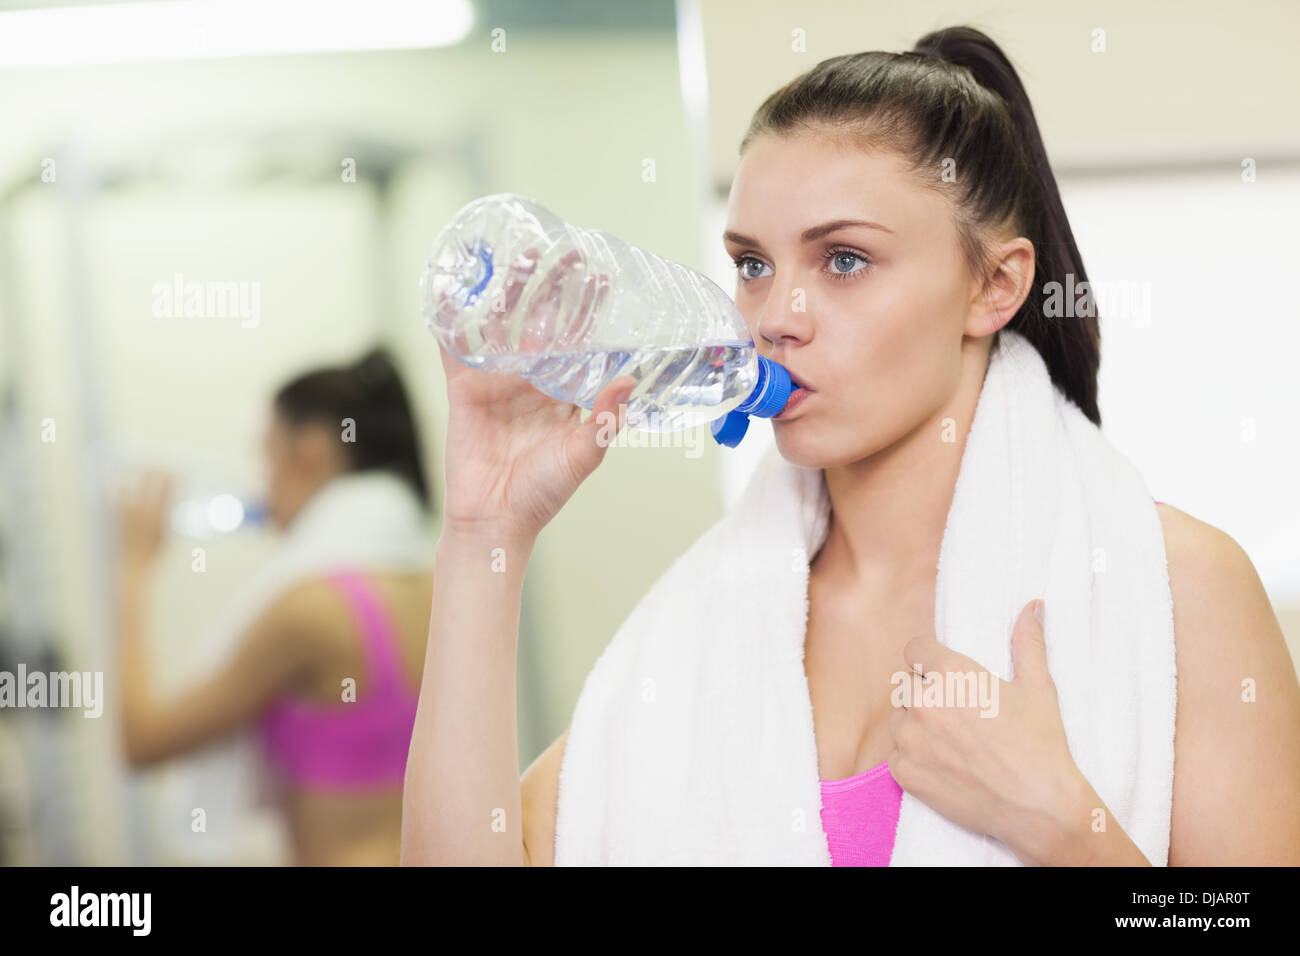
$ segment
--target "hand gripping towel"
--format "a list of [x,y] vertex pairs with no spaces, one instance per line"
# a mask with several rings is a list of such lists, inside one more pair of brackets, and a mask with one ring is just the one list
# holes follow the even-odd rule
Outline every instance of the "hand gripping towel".
[[[624,622],[589,672],[573,715],[559,777],[555,865],[831,865],[820,818],[820,783],[813,714],[803,658],[808,612],[809,567],[829,529],[830,509],[823,472],[786,463],[774,446],[760,463],[739,500],[662,574]],[[1073,759],[1120,825],[1153,865],[1167,865],[1173,774],[1176,680],[1172,607],[1162,529],[1154,502],[1139,472],[1052,382],[1040,354],[1021,334],[1003,328],[993,345],[946,521],[936,576],[935,636],[1002,679],[1013,679],[1010,638],[1015,620],[1027,602],[1044,597],[1047,658]],[[891,865],[1020,865],[1008,847],[990,836],[961,827],[904,791]]]

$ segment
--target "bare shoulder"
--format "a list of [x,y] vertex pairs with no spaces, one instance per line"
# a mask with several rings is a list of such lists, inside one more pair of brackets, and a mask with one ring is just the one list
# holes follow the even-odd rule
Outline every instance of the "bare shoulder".
[[287,639],[309,644],[333,633],[347,634],[345,607],[337,590],[325,577],[310,577],[295,582],[286,587],[265,610],[265,620],[275,625],[275,629]]
[[293,662],[292,691],[311,695],[318,688],[321,669],[356,652],[355,626],[342,597],[332,582],[323,577],[310,577],[289,584],[267,607],[255,628],[277,658]]
[[[1300,862],[1295,857],[1300,838],[1300,683],[1276,616],[1259,575],[1245,550],[1227,533],[1172,506],[1156,505],[1162,522],[1173,607],[1177,677],[1174,798],[1169,865],[1253,865]],[[1232,820],[1223,820],[1222,806],[1235,807]]]
[[1238,543],[1227,533],[1167,503],[1159,503],[1156,507],[1161,520],[1171,567],[1176,559],[1183,570],[1193,570],[1199,564],[1210,562],[1238,561],[1248,565],[1249,559]]
[[1229,534],[1168,504],[1156,505],[1162,523],[1179,651],[1208,652],[1215,650],[1234,657],[1247,646],[1268,647],[1276,643],[1285,653],[1281,630],[1260,577],[1245,550]]
[[526,866],[553,866],[556,812],[558,801],[558,778],[569,730],[567,729],[537,757],[521,777],[521,786],[524,840],[524,861]]
[[1227,533],[1172,506],[1163,504],[1157,506],[1162,522],[1174,615],[1176,648],[1180,687],[1195,690],[1204,683],[1230,682],[1239,692],[1243,681],[1279,680],[1280,689],[1295,683],[1295,671],[1280,626],[1257,570],[1240,544]]

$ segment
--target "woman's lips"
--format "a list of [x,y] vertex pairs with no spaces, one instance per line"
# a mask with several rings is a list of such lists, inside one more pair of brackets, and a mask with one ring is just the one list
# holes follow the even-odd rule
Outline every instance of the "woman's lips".
[[809,385],[788,369],[787,371],[790,375],[791,381],[802,389],[809,391],[816,391],[809,386]]
[[773,421],[784,420],[800,407],[816,392],[802,387],[793,392],[790,396],[785,406],[779,414],[773,417]]

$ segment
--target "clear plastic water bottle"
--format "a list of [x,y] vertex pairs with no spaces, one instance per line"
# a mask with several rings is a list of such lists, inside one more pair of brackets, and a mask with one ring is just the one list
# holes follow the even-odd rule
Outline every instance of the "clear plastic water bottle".
[[570,225],[533,200],[515,193],[485,195],[463,207],[437,237],[421,278],[421,310],[428,327],[448,353],[473,368],[521,377],[548,396],[591,409],[600,390],[615,378],[629,374],[638,381],[627,401],[627,425],[645,431],[674,431],[709,422],[716,441],[734,447],[745,434],[749,416],[770,417],[781,412],[795,386],[783,366],[759,355],[743,319],[728,295],[707,277],[601,232]]

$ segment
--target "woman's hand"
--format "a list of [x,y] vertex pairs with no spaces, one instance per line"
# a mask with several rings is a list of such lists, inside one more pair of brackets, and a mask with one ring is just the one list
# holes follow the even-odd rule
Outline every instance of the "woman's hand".
[[[902,703],[891,715],[890,728],[896,747],[887,760],[898,785],[947,818],[968,829],[996,837],[1028,865],[1051,862],[1088,827],[1092,790],[1071,756],[1054,683],[1048,670],[1043,629],[1030,602],[1022,611],[1012,634],[1014,680],[1002,681],[973,660],[930,638],[915,638],[903,648],[908,672]],[[967,690],[964,704],[950,690],[960,684]]]
[[123,564],[133,570],[145,569],[153,563],[163,543],[167,516],[175,483],[173,475],[162,471],[152,469],[134,479],[123,482],[118,495],[119,537]]
[[446,484],[444,529],[532,540],[604,458],[609,441],[626,425],[625,401],[637,382],[632,376],[622,376],[608,383],[595,399],[589,420],[582,422],[582,408],[545,395],[519,377],[478,371],[462,363],[440,346],[450,406],[445,452]]

